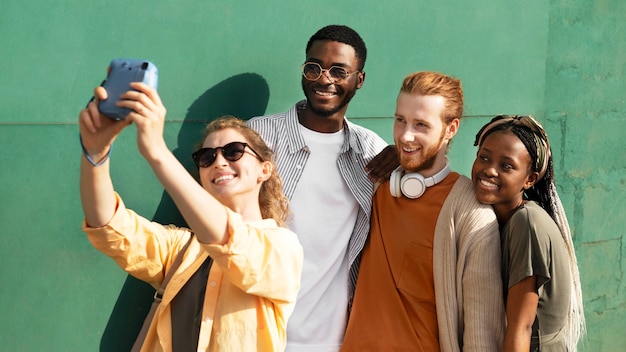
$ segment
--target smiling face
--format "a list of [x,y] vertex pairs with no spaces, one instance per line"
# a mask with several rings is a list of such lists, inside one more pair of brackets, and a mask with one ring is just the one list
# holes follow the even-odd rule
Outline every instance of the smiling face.
[[418,172],[427,177],[432,176],[443,168],[446,162],[445,158],[448,141],[456,134],[459,120],[455,119],[447,125],[443,123],[442,116],[445,106],[445,99],[438,95],[420,95],[412,93],[401,92],[397,99],[394,125],[393,130],[394,139],[400,163],[404,170]]
[[[318,80],[312,81],[302,77],[302,88],[307,100],[307,108],[310,109],[316,119],[323,117],[328,117],[337,119],[342,122],[350,101],[357,91],[363,84],[365,76],[365,72],[358,72],[347,77],[343,82],[335,83],[331,81],[327,72],[324,72]],[[313,62],[317,63],[324,69],[328,69],[332,66],[338,66],[343,68],[349,73],[357,71],[359,67],[354,48],[350,45],[339,42],[327,40],[313,41],[313,43],[307,52],[306,62]],[[302,124],[311,129],[318,130],[314,127],[316,121],[309,120],[301,121]],[[313,124],[311,127],[307,124]]]
[[531,172],[531,157],[522,141],[510,131],[502,130],[493,132],[487,136],[479,147],[472,169],[472,180],[474,185],[476,196],[479,202],[492,205],[500,222],[504,224],[523,202],[523,191],[533,186],[537,179],[538,172]]
[[[224,204],[235,211],[251,205],[259,205],[259,194],[262,182],[268,179],[271,173],[271,167],[269,162],[263,162],[246,146],[243,156],[238,160],[232,162],[223,157],[221,148],[217,153],[216,159],[210,166],[199,169],[200,182],[207,191]],[[211,148],[222,147],[231,142],[248,142],[241,133],[231,128],[227,128],[212,133],[207,136],[202,146],[204,148]]]

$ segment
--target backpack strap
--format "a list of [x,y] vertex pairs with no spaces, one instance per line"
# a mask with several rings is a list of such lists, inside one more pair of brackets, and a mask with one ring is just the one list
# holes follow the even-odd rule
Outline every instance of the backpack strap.
[[141,349],[147,335],[150,324],[154,317],[156,310],[162,299],[166,287],[172,277],[182,262],[184,254],[192,241],[194,235],[192,232],[189,239],[176,257],[171,267],[168,271],[160,287],[156,291],[154,295],[154,300],[150,309],[144,321],[139,334],[136,339],[131,351],[132,352],[139,352]]

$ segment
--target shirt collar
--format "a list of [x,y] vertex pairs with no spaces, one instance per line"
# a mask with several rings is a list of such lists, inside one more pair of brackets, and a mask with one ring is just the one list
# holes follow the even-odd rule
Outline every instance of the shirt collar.
[[[289,147],[290,152],[294,153],[306,147],[306,144],[299,128],[298,112],[306,107],[306,100],[301,100],[290,109],[287,112],[286,124]],[[356,153],[361,153],[362,149],[355,134],[350,128],[352,124],[348,121],[346,117],[344,116],[343,130],[345,138],[341,149],[341,153],[347,152],[350,148],[354,149]]]

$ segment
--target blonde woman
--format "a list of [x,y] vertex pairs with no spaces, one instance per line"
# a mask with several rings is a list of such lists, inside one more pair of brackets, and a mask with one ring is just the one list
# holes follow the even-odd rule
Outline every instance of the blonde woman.
[[[201,148],[192,155],[199,169],[200,184],[193,178],[169,150],[163,138],[163,131],[166,111],[156,91],[141,83],[132,83],[133,90],[125,92],[119,105],[133,110],[124,120],[117,121],[101,115],[97,107],[97,100],[108,98],[103,87],[96,88],[96,102],[91,102],[79,115],[80,136],[84,154],[80,165],[80,190],[85,219],[83,228],[92,244],[132,275],[158,288],[177,257],[182,252],[182,261],[166,287],[143,341],[138,341],[142,351],[283,351],[286,343],[286,323],[293,310],[300,283],[303,255],[302,248],[295,234],[282,226],[287,215],[287,202],[281,191],[281,181],[275,170],[271,151],[257,134],[237,118],[223,118],[209,124]],[[186,220],[190,228],[179,228],[149,221],[126,207],[114,189],[109,170],[111,147],[115,138],[131,123],[136,125],[138,148]]]

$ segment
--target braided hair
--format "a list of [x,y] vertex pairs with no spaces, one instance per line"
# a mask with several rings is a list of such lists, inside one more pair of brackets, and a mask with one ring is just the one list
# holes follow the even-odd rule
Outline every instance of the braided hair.
[[480,146],[488,135],[497,131],[507,131],[517,136],[524,145],[531,158],[531,171],[540,174],[534,185],[524,192],[524,199],[534,201],[544,209],[557,224],[569,255],[569,264],[572,281],[570,299],[570,307],[565,328],[565,340],[569,351],[575,351],[579,339],[585,334],[586,328],[579,271],[570,229],[565,212],[558,194],[554,179],[553,161],[547,135],[539,123],[530,116],[518,116],[498,115],[480,129],[476,136],[474,146]]
[[[505,115],[499,115],[486,125],[478,132],[474,145],[480,146],[487,136],[497,131],[506,131],[515,135],[524,145],[531,158],[531,171],[540,173],[541,169],[538,159],[538,143],[536,143],[536,138],[541,138],[529,128],[520,124],[514,118],[504,122]],[[544,175],[538,179],[536,183],[530,188],[524,192],[524,199],[537,202],[554,220],[554,209],[550,199],[551,195],[549,185],[554,183],[552,159],[550,156],[547,161],[546,169]],[[497,121],[502,121],[501,123],[493,124]]]

